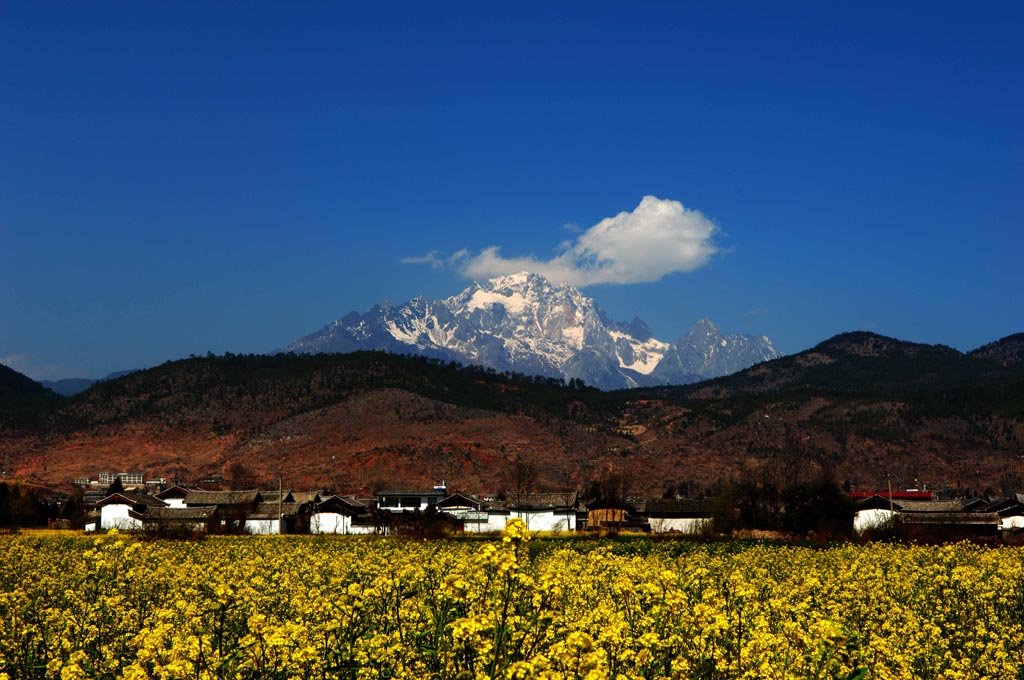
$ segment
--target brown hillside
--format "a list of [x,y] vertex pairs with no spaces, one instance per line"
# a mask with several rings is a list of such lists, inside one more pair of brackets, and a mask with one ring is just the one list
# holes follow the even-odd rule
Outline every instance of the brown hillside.
[[528,484],[538,489],[587,489],[596,481],[633,493],[660,493],[670,487],[693,494],[725,479],[782,484],[828,476],[857,488],[913,487],[1005,492],[1024,489],[1024,375],[1018,369],[968,357],[947,348],[904,344],[869,334],[847,334],[800,355],[762,364],[745,372],[698,386],[605,393],[545,381],[380,354],[304,357],[214,357],[177,362],[97,386],[55,410],[36,414],[50,426],[0,438],[0,454],[8,461],[9,477],[56,486],[102,471],[130,471],[188,481],[217,475],[239,485],[276,484],[279,472],[289,487],[364,492],[385,486],[427,486],[445,480],[451,487],[479,493],[494,493]]

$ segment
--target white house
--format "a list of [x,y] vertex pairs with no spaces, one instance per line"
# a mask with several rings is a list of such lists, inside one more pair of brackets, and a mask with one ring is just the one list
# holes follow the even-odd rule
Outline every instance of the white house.
[[455,493],[448,496],[437,503],[437,509],[455,518],[462,526],[463,533],[480,533],[499,532],[503,530],[510,516],[509,511],[503,508],[491,510],[489,503],[473,495],[460,493]]
[[[513,496],[506,503],[507,514],[505,522],[513,518],[521,519],[529,531],[560,532],[575,531],[577,527],[578,498],[575,492],[567,493],[548,493],[518,494]],[[501,512],[501,508],[494,508],[496,514]]]
[[419,511],[423,512],[430,506],[436,504],[447,496],[446,486],[440,485],[430,490],[383,490],[375,493],[376,501],[378,509],[385,510],[395,513]]
[[122,492],[116,492],[97,502],[96,507],[100,513],[98,529],[103,530],[116,529],[120,531],[128,531],[141,530],[144,526],[143,515],[149,507],[159,508],[166,507],[166,503],[152,496]]
[[169,507],[182,508],[186,507],[185,503],[185,499],[190,490],[184,487],[175,485],[155,494],[155,497],[163,501]]
[[699,534],[713,526],[713,508],[711,502],[707,499],[673,498],[650,498],[644,500],[638,514],[647,520],[651,533]]
[[367,509],[363,504],[351,497],[342,497],[335,495],[318,502],[310,519],[310,532],[318,534],[340,534],[373,533],[374,527],[359,523],[353,524],[353,519],[366,514]]
[[260,535],[287,533],[307,533],[309,529],[309,521],[311,514],[308,505],[294,502],[282,502],[260,503],[244,517],[244,531],[249,534]]

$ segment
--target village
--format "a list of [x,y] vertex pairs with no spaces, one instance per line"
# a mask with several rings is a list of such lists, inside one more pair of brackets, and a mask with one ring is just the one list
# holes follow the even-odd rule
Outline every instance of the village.
[[[716,517],[740,513],[740,508],[724,508],[712,498],[640,497],[583,499],[578,492],[525,492],[505,494],[501,498],[450,491],[444,482],[427,489],[385,489],[365,498],[319,491],[267,490],[210,490],[173,483],[155,491],[136,473],[104,473],[104,481],[115,481],[114,488],[87,490],[85,497],[87,510],[84,528],[87,532],[112,530],[145,532],[160,535],[222,533],[261,535],[283,534],[403,535],[428,536],[499,533],[511,519],[520,519],[530,531],[563,534],[578,532],[630,532],[687,536],[710,535],[717,530]],[[850,491],[847,500],[852,513],[852,535],[863,536],[888,530],[930,540],[956,540],[968,537],[1017,541],[1024,533],[1024,494],[983,498],[940,498],[934,492],[913,489],[900,491]]]

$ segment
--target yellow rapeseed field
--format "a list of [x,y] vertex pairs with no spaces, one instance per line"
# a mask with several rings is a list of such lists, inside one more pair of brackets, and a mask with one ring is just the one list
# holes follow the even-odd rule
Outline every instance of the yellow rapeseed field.
[[612,542],[533,541],[517,522],[500,539],[487,542],[418,542],[352,537],[211,538],[201,542],[141,542],[122,533],[98,537],[5,536],[0,544],[0,678],[210,679],[215,678],[430,678],[458,680],[489,678],[772,678],[985,678],[1024,679],[1024,551],[959,544],[945,547],[846,546],[824,549],[728,544],[643,543],[640,550]]

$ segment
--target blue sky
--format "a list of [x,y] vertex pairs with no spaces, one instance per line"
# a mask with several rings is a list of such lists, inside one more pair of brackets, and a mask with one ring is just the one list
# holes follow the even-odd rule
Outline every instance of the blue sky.
[[[682,3],[38,3],[4,3],[0,15],[0,360],[38,379],[104,374],[204,352],[266,352],[354,310],[364,311],[378,301],[451,296],[482,270],[481,252],[544,263],[579,254],[569,266],[613,319],[642,317],[662,340],[677,340],[699,317],[711,317],[724,332],[767,333],[784,352],[797,352],[840,332],[860,329],[967,350],[1024,328],[1021,311],[1024,253],[1024,6],[1020,3]],[[600,221],[621,214],[644,226],[636,211],[646,195],[684,212],[672,227],[692,236],[707,256],[661,263],[658,280],[638,282],[629,272],[597,278],[578,267],[582,260],[626,255],[585,246]],[[632,263],[660,250],[650,230],[630,233]]]

